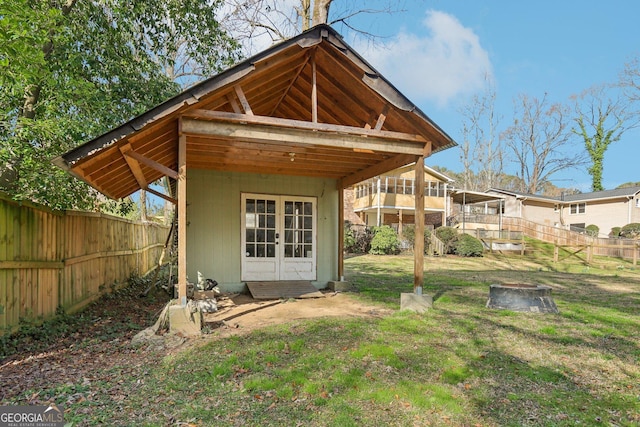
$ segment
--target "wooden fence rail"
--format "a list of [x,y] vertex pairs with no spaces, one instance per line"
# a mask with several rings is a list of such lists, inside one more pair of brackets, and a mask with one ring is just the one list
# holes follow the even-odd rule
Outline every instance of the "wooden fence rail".
[[[521,218],[507,217],[502,217],[502,225],[505,229],[521,231],[529,237],[547,242],[552,243],[558,248],[565,248],[568,253],[572,248],[576,248],[575,253],[578,249],[582,248],[587,255],[587,261],[590,262],[592,255],[597,255],[610,257],[630,259],[634,265],[637,265],[640,249],[640,241],[632,239],[608,238],[598,238],[568,230],[561,229],[551,226],[539,224]],[[555,256],[557,262],[558,255]]]
[[61,212],[53,211],[31,203],[16,203],[0,193],[0,334],[17,329],[21,319],[41,320],[52,317],[59,307],[68,312],[73,312],[95,300],[110,289],[111,285],[123,282],[133,275],[146,273],[154,267],[162,250],[169,228],[149,223],[143,224],[97,213],[71,211]]

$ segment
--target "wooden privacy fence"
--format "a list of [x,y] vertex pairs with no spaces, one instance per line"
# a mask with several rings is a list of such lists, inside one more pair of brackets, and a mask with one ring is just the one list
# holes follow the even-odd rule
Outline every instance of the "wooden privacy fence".
[[16,203],[0,193],[0,334],[16,329],[21,319],[41,320],[53,316],[59,307],[68,312],[73,312],[95,300],[115,284],[122,283],[132,275],[145,274],[155,266],[161,253],[169,228],[151,223],[138,223],[98,213],[70,211],[62,212],[52,211],[31,203]]

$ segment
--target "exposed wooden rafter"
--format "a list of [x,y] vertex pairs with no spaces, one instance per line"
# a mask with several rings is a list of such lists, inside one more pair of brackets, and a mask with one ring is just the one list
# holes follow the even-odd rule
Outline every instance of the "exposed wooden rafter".
[[132,150],[130,150],[123,153],[129,164],[130,159],[134,159],[159,172],[174,179],[178,179],[178,172],[140,154]]
[[254,114],[248,101],[240,85],[235,85],[234,88],[235,93],[238,98],[239,101],[245,114],[249,115],[253,115]]
[[239,104],[234,96],[231,93],[227,95],[227,98],[234,112],[238,114],[242,114],[243,112]]
[[292,78],[290,83],[287,88],[282,94],[276,103],[273,109],[270,111],[269,116],[273,116],[278,109],[282,102],[289,94],[292,87],[298,79],[302,71],[307,64],[310,59],[310,55],[308,55],[304,63],[299,66],[294,77]]
[[[177,205],[177,200],[171,197],[157,191],[149,187],[149,184],[146,179],[138,161],[140,159],[146,159],[146,164],[149,163],[157,165],[157,162],[149,159],[133,151],[130,144],[125,145],[120,147],[120,151],[123,155],[140,188],[148,192],[172,203]],[[161,165],[161,169],[168,169]]]
[[383,126],[389,111],[389,107],[386,103],[376,122],[375,129],[376,130],[381,130]]
[[131,155],[132,151],[130,144],[127,144],[121,147],[120,146],[120,151],[124,157],[139,186],[144,189],[148,184],[138,161]]
[[317,80],[317,73],[315,57],[314,50],[311,55],[312,78],[311,101],[311,115],[313,123],[318,123],[318,103]]

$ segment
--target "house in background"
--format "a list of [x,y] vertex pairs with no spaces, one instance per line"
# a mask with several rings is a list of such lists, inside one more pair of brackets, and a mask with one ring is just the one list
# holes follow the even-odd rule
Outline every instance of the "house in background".
[[[343,189],[408,164],[424,165],[425,156],[456,145],[453,140],[358,54],[328,25],[320,25],[270,48],[197,85],[111,131],[55,159],[55,163],[115,200],[144,188],[178,205],[178,285],[181,304],[186,305],[187,276],[194,282],[198,272],[216,280],[224,291],[242,291],[249,281],[271,281],[286,288],[288,281],[309,281],[318,289],[343,277]],[[177,195],[159,194],[148,188],[150,183],[167,176],[177,182]],[[414,289],[421,294],[424,271],[423,250],[414,251]],[[414,184],[415,196],[418,211],[424,202],[423,178]],[[423,177],[424,169],[415,166],[416,176]],[[416,233],[423,229],[423,221],[417,220]]]
[[504,216],[522,218],[540,224],[582,232],[588,225],[595,225],[599,228],[600,236],[607,236],[614,227],[621,227],[627,224],[640,222],[640,187],[625,188],[560,196],[556,198],[516,192],[507,190],[493,188],[487,191],[488,194],[500,195],[504,198],[502,212]]
[[[353,186],[353,210],[358,216],[362,224],[369,226],[391,225],[401,234],[403,225],[415,224],[415,163],[392,170],[359,183]],[[425,195],[424,210],[425,224],[427,228],[433,229],[445,224],[450,211],[450,203],[449,194],[452,188],[453,179],[425,165],[424,170],[424,189]]]

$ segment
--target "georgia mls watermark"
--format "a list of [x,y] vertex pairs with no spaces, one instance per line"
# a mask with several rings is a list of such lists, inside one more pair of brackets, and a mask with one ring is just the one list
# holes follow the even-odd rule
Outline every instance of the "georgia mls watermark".
[[63,407],[53,404],[46,406],[0,406],[0,427],[64,427],[64,412]]

